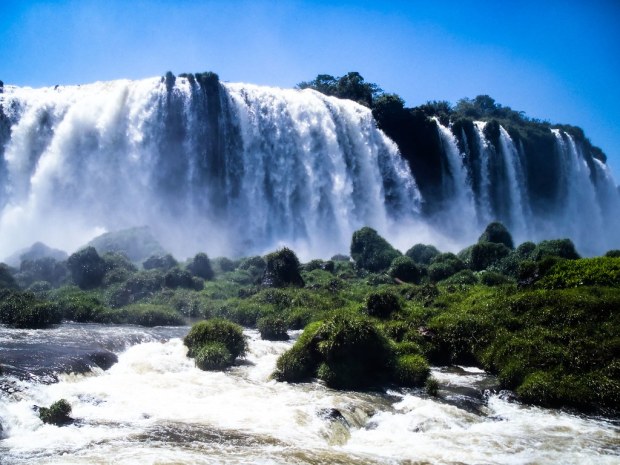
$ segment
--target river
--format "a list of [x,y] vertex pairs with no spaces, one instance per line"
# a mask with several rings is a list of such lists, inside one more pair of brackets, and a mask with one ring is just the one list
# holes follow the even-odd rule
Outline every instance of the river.
[[[206,372],[196,369],[181,340],[190,327],[149,328],[66,323],[47,330],[19,330],[0,327],[0,363],[4,372],[0,384],[0,464],[374,464],[620,464],[620,423],[615,419],[591,417],[568,412],[521,405],[508,393],[494,392],[495,379],[475,367],[433,368],[433,374],[440,383],[439,398],[430,398],[423,391],[394,389],[381,392],[344,392],[328,389],[319,383],[293,384],[279,383],[269,379],[277,358],[293,343],[262,341],[256,331],[246,330],[250,352],[242,362],[225,372]],[[63,397],[71,403],[73,423],[64,427],[42,424],[34,406],[47,406]]]

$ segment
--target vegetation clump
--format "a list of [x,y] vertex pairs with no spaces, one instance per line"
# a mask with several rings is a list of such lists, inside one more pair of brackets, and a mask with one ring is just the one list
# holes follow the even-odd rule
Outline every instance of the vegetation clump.
[[401,255],[397,250],[393,248],[390,244],[373,229],[368,227],[365,227],[353,233],[350,250],[351,256],[355,262],[356,266],[371,272],[379,272],[386,271],[390,266],[394,259]]
[[266,266],[262,280],[262,284],[267,287],[280,287],[291,286],[304,287],[304,281],[300,273],[300,263],[294,252],[285,247],[266,256]]
[[422,265],[429,265],[432,259],[436,256],[440,254],[440,251],[435,247],[431,245],[421,244],[417,244],[407,250],[405,255],[409,257],[416,263]]
[[289,336],[287,332],[287,324],[284,319],[276,316],[270,315],[259,319],[256,323],[262,339],[274,341],[281,341],[288,340]]
[[187,266],[187,268],[193,275],[203,279],[204,280],[210,280],[214,278],[214,274],[209,257],[204,253],[197,253]]
[[422,274],[421,270],[411,258],[407,256],[397,256],[392,262],[388,271],[388,273],[392,278],[397,279],[403,282],[419,284]]
[[380,291],[371,293],[367,296],[365,304],[365,312],[370,316],[382,319],[388,319],[393,313],[401,310],[401,305],[398,297],[390,291]]
[[[232,365],[237,358],[244,356],[247,349],[247,345],[242,328],[238,325],[227,320],[221,319],[211,319],[194,324],[188,334],[184,339],[184,343],[188,348],[188,356],[192,358],[196,358],[197,365],[202,369],[222,369]],[[221,349],[225,349],[230,355],[225,358],[226,353]],[[217,368],[203,368],[203,367],[217,366]],[[199,354],[202,354],[199,359],[197,358]]]
[[506,227],[502,223],[496,222],[492,222],[487,226],[485,230],[480,237],[478,242],[481,243],[487,242],[490,243],[502,244],[509,249],[513,249],[514,245],[512,237],[510,233]]
[[369,319],[358,316],[345,314],[338,314],[322,322],[307,327],[303,334],[291,350],[278,359],[274,377],[281,381],[300,381],[315,376],[324,381],[328,386],[343,389],[356,389],[379,385],[389,379],[389,368],[393,363],[393,355],[388,341]]
[[69,256],[67,263],[69,269],[73,280],[81,289],[91,289],[100,285],[106,272],[106,263],[99,255],[94,247],[89,246]]
[[60,399],[59,401],[55,402],[48,407],[43,407],[39,408],[39,416],[43,423],[61,426],[71,422],[72,420],[70,416],[72,409],[68,401],[64,399]]

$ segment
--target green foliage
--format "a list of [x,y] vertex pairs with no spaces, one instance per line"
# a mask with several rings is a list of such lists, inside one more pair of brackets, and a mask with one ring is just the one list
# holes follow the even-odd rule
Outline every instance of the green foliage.
[[285,247],[275,252],[271,253],[266,256],[266,266],[262,282],[263,285],[269,287],[278,287],[290,286],[304,287],[304,282],[300,272],[300,264],[298,259],[294,252]]
[[558,289],[585,286],[597,286],[620,287],[620,258],[602,257],[576,260],[562,260],[555,262],[552,266],[536,284],[539,287],[547,289]]
[[19,328],[31,328],[35,329],[48,327],[54,324],[60,323],[62,319],[62,313],[56,304],[38,299],[31,292],[22,292],[10,289],[2,289],[0,292],[0,323]]
[[569,239],[557,239],[553,240],[546,240],[539,243],[531,254],[532,259],[539,261],[547,257],[557,257],[574,260],[580,258],[571,240]]
[[103,280],[103,285],[108,286],[115,283],[120,283],[125,281],[131,277],[133,273],[137,272],[137,268],[123,253],[117,252],[107,252],[101,256],[105,263],[105,274]]
[[487,226],[485,230],[479,238],[478,242],[481,243],[487,242],[492,243],[502,244],[509,249],[513,249],[514,247],[513,240],[511,235],[507,228],[501,223],[497,222],[492,222]]
[[381,272],[387,270],[394,259],[401,255],[397,250],[393,248],[390,244],[373,229],[368,227],[365,227],[353,233],[350,251],[352,257],[355,262],[357,267],[373,272]]
[[16,289],[19,287],[10,271],[9,267],[5,263],[0,263],[0,289],[8,288],[9,289]]
[[214,276],[214,272],[212,268],[211,263],[207,254],[203,253],[197,253],[187,266],[187,268],[193,275],[206,280],[211,280]]
[[382,319],[388,319],[393,313],[401,310],[401,304],[398,297],[391,292],[386,290],[386,291],[373,292],[367,296],[365,306],[365,312],[370,316]]
[[439,250],[433,246],[419,243],[415,245],[408,250],[405,255],[411,258],[416,264],[426,265],[430,264],[431,260],[435,257],[440,254]]
[[357,72],[350,72],[340,77],[335,77],[323,74],[317,76],[317,78],[308,82],[301,82],[296,86],[300,89],[310,88],[318,91],[326,95],[334,96],[355,101],[368,107],[372,107],[373,98],[379,94],[382,90],[375,84],[365,82],[364,78]]
[[118,288],[112,289],[108,298],[109,305],[113,307],[118,307],[133,303],[152,296],[161,291],[164,287],[164,273],[159,268],[146,271],[140,271],[134,274],[125,282],[121,284]]
[[470,269],[466,269],[458,272],[449,277],[442,281],[443,284],[448,285],[473,285],[477,283],[478,279],[474,273]]
[[388,274],[393,278],[398,279],[404,282],[419,284],[421,277],[421,270],[409,256],[397,256],[392,262],[388,271]]
[[465,263],[455,255],[451,253],[442,253],[433,258],[427,272],[431,281],[436,282],[446,279],[462,270],[466,267]]
[[201,348],[210,343],[221,343],[230,352],[233,362],[237,357],[244,356],[247,348],[246,342],[242,328],[238,325],[229,321],[221,319],[211,319],[194,324],[185,338],[184,343],[189,349],[188,356],[195,357]]
[[420,355],[401,355],[396,360],[394,368],[394,376],[399,385],[410,387],[416,387],[424,385],[430,372],[430,368],[425,358]]
[[176,312],[171,308],[167,306],[147,303],[139,303],[126,306],[120,309],[103,311],[98,317],[99,322],[132,324],[149,327],[160,326],[178,326],[184,324],[184,319]]
[[51,424],[59,426],[69,423],[71,420],[70,416],[72,408],[68,401],[64,399],[60,399],[60,400],[50,405],[50,407],[43,407],[39,408],[39,416],[43,423]]
[[620,258],[620,250],[618,249],[614,249],[610,250],[605,253],[605,257],[618,258]]
[[99,255],[94,247],[90,246],[69,256],[67,264],[73,280],[81,289],[90,289],[100,285],[105,274],[106,269],[106,265],[104,261]]
[[167,254],[159,257],[155,255],[151,256],[142,263],[144,270],[149,270],[158,269],[166,271],[179,265],[175,258],[171,254]]
[[49,283],[55,288],[65,281],[68,275],[68,270],[65,262],[61,262],[51,257],[40,257],[42,258],[27,259],[22,261],[20,267],[20,272],[15,276],[21,287],[27,287],[37,281],[45,281]]
[[275,341],[288,340],[289,338],[287,331],[287,325],[285,320],[279,317],[273,315],[260,318],[256,323],[262,339],[267,340]]
[[394,364],[394,354],[388,341],[380,330],[367,318],[339,312],[325,321],[309,325],[293,347],[278,359],[274,376],[277,380],[293,382],[304,381],[315,375],[329,386],[341,389],[356,389],[379,385],[392,377],[390,369]]
[[489,242],[479,242],[471,247],[471,269],[475,271],[482,271],[496,264],[511,253],[510,249],[503,243]]
[[98,322],[101,314],[106,311],[106,308],[100,300],[95,296],[76,287],[69,286],[65,286],[54,291],[49,294],[49,299],[55,302],[62,310],[64,320],[79,322]]
[[204,286],[204,281],[200,278],[192,275],[188,270],[184,270],[174,266],[165,272],[163,280],[165,287],[174,289],[179,287],[197,290],[202,290]]
[[506,284],[511,284],[515,282],[509,277],[503,274],[491,271],[486,271],[480,274],[480,281],[483,285],[491,287],[494,286],[498,286]]
[[231,353],[223,343],[219,342],[209,342],[199,348],[195,356],[195,365],[202,370],[212,371],[215,370],[223,370],[234,363],[234,359]]
[[433,397],[437,397],[439,392],[439,384],[436,378],[430,376],[426,378],[425,386],[425,390],[428,395]]

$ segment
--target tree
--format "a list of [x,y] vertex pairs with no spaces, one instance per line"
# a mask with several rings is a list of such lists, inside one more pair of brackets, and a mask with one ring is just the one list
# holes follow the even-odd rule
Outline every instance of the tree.
[[73,280],[81,289],[88,289],[96,287],[100,284],[105,274],[106,268],[106,263],[98,254],[94,247],[87,247],[69,256],[67,264]]
[[382,237],[373,229],[369,227],[365,227],[353,233],[350,251],[351,255],[357,266],[372,272],[381,272],[387,270],[394,259],[401,255],[400,252],[395,249]]

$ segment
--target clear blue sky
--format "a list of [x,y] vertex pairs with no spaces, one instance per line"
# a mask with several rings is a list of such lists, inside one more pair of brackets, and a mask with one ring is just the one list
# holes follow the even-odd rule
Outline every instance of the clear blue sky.
[[0,79],[8,84],[36,86],[86,83],[90,81],[157,76],[168,70],[178,73],[213,70],[224,80],[288,87],[322,73],[337,75],[358,70],[368,81],[377,83],[386,91],[400,94],[410,107],[432,100],[447,100],[454,103],[460,98],[487,93],[499,102],[534,117],[582,126],[594,144],[600,146],[608,155],[616,180],[620,182],[620,0],[454,1],[260,1],[163,1],[24,1],[2,0],[0,8]]

